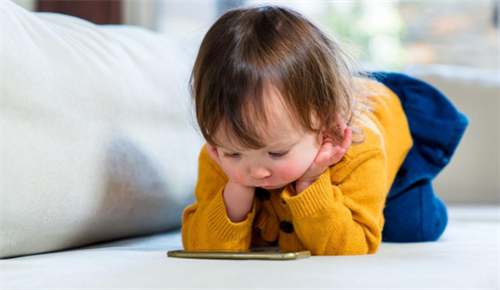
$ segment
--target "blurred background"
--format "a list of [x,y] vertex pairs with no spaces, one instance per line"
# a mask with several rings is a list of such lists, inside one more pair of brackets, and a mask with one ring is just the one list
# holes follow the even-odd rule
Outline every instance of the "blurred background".
[[499,122],[500,79],[499,74],[499,1],[341,1],[323,1],[319,2],[297,1],[246,1],[242,0],[176,1],[145,0],[141,1],[117,0],[110,1],[96,0],[91,1],[69,0],[47,1],[43,0],[12,0],[30,11],[63,13],[79,17],[97,24],[126,25],[137,25],[160,33],[179,38],[186,49],[192,51],[193,61],[202,38],[216,19],[229,9],[262,4],[275,4],[289,7],[303,14],[323,29],[343,41],[351,55],[359,59],[364,69],[403,72],[428,82],[436,87],[448,97],[456,107],[470,119],[470,124],[451,162],[435,180],[434,189],[446,202],[494,204],[499,204]]
[[192,39],[195,46],[214,21],[228,9],[260,4],[273,4],[287,6],[297,10],[311,19],[324,29],[344,40],[345,44],[349,46],[350,53],[362,61],[381,68],[397,71],[402,67],[423,64],[449,64],[477,68],[494,70],[498,69],[498,57],[499,43],[498,38],[499,12],[498,1],[475,1],[467,2],[449,1],[445,2],[411,1],[375,2],[359,1],[331,1],[315,2],[222,0],[204,1],[172,1],[150,0],[139,1],[119,0],[106,1],[98,0],[83,1],[65,0],[48,1],[40,0],[13,0],[18,4],[32,11],[56,12],[76,16],[98,24],[114,24],[137,25],[156,31]]

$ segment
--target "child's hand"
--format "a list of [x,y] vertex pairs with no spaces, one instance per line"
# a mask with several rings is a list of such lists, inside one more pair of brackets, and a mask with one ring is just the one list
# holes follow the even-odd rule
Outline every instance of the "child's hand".
[[248,186],[238,183],[231,179],[229,175],[226,173],[221,165],[220,157],[219,157],[217,149],[212,146],[207,142],[206,146],[209,157],[215,161],[226,174],[229,180],[225,186],[223,192],[223,198],[225,205],[228,218],[234,223],[239,223],[245,220],[248,214],[251,210],[255,196],[255,192],[256,188],[252,186]]
[[[352,129],[346,125],[338,113],[337,118],[339,126],[344,135],[344,139],[339,145],[335,145],[332,139],[325,135],[323,139],[323,143],[314,161],[308,169],[296,182],[296,187],[300,184],[305,184],[310,185],[320,177],[328,167],[339,162],[351,146],[352,138]],[[297,189],[297,194],[300,193]]]

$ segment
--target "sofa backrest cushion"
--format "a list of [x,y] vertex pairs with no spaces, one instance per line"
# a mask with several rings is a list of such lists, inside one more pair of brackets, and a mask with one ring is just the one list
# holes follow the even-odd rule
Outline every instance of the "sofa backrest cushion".
[[193,192],[196,182],[199,151],[205,141],[195,129],[189,109],[188,79],[193,59],[174,38],[139,27],[111,25],[100,26],[75,17],[60,14],[30,12],[10,1],[4,1],[1,6],[2,23],[1,86],[2,121],[1,128],[2,207],[0,212],[1,258],[68,249],[93,243],[160,232],[181,227],[182,210],[194,201]]

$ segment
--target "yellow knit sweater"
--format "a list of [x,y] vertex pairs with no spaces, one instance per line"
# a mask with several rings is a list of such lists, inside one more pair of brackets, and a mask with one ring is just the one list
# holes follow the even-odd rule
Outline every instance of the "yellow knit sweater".
[[406,116],[399,99],[391,90],[380,83],[372,81],[369,86],[375,92],[371,106],[375,108],[374,112],[365,111],[363,126],[365,140],[362,144],[352,145],[340,162],[328,168],[320,178],[298,195],[294,196],[294,187],[292,183],[283,188],[269,191],[269,200],[254,198],[252,209],[243,222],[235,223],[228,218],[222,192],[229,179],[217,164],[208,156],[205,144],[200,152],[198,179],[195,191],[196,202],[185,209],[182,218],[182,242],[186,250],[249,249],[249,247],[279,245],[280,249],[285,251],[308,250],[314,255],[350,255],[373,254],[377,252],[382,239],[381,235],[384,224],[383,210],[386,198],[399,168],[413,145]]

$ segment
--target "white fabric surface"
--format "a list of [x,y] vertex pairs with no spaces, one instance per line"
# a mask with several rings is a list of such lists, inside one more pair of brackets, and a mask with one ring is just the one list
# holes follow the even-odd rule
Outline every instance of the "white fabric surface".
[[113,239],[154,233],[181,226],[182,210],[194,201],[193,191],[196,183],[198,155],[204,140],[195,130],[189,116],[188,80],[194,57],[171,37],[135,26],[99,26],[75,17],[53,13],[32,13],[9,1],[2,1],[1,6],[1,132],[2,203],[0,213],[0,258],[65,249]]
[[464,289],[468,288],[499,289],[499,225],[500,206],[449,206],[449,225],[438,242],[404,244],[392,243],[382,243],[377,253],[373,255],[349,256],[314,256],[307,259],[291,261],[229,260],[211,260],[168,258],[165,252],[182,248],[180,230],[144,237],[124,240],[67,251],[0,260],[2,265],[3,289],[20,288],[68,289],[72,288],[99,289],[111,288],[122,289],[210,289],[218,288],[233,289],[251,288],[260,289],[317,289],[321,288],[336,289],[340,288],[425,289],[433,288]]

